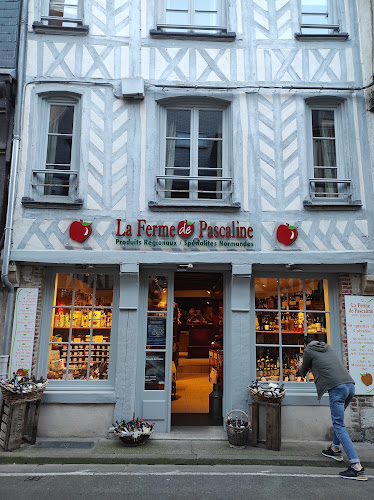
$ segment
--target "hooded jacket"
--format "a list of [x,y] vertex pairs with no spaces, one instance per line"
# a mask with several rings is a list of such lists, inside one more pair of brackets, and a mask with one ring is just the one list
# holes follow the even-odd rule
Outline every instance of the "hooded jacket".
[[304,378],[310,369],[313,375],[319,401],[324,393],[341,384],[350,383],[354,383],[353,379],[331,347],[324,342],[315,341],[311,341],[304,350],[303,357],[303,362],[299,369],[299,372]]

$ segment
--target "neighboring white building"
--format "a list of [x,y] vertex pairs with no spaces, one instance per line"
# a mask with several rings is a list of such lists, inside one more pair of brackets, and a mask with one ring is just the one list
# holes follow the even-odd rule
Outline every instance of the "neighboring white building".
[[[248,409],[247,385],[256,378],[283,379],[288,391],[282,407],[282,432],[283,438],[324,439],[332,427],[326,395],[319,405],[313,381],[297,381],[295,365],[306,332],[330,343],[347,362],[344,296],[372,293],[373,247],[373,189],[364,84],[370,80],[362,72],[360,36],[357,1],[239,0],[183,1],[143,0],[30,0],[26,54],[27,58],[22,135],[10,260],[19,270],[17,286],[39,289],[33,365],[36,375],[50,378],[40,411],[39,432],[41,436],[105,435],[112,422],[135,414],[156,422],[156,431],[169,432],[172,421],[172,364],[182,336],[189,332],[188,355],[206,357],[212,340],[223,341],[217,371],[223,382],[223,417],[233,408]],[[373,419],[373,398],[362,394],[352,411],[351,423],[357,440],[374,438],[361,415],[363,410]],[[186,307],[188,297],[199,297],[206,318],[182,329],[175,323],[174,305]]]

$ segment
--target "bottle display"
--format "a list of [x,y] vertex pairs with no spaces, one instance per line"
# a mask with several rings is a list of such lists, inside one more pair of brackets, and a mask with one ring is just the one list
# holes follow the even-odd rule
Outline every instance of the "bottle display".
[[95,274],[74,275],[58,274],[56,278],[55,299],[52,312],[51,334],[47,378],[58,380],[89,380],[108,379],[112,318],[113,286],[113,279],[111,275]]
[[326,280],[312,279],[278,279],[255,278],[255,319],[256,341],[256,366],[257,380],[303,381],[302,377],[297,377],[298,365],[297,361],[302,353],[305,335],[315,336],[315,340],[329,343],[330,335],[330,317],[328,305],[328,285]]

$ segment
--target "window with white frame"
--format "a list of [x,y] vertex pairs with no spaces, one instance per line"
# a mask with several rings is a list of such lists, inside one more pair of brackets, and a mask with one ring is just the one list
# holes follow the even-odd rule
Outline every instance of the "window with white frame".
[[79,96],[65,94],[48,94],[40,97],[40,112],[42,126],[38,134],[40,146],[40,153],[35,160],[32,176],[32,195],[35,200],[42,201],[51,200],[65,202],[73,201],[77,198],[78,184],[79,151],[80,123],[80,103]]
[[83,0],[47,0],[47,14],[42,16],[42,20],[43,24],[48,24],[49,26],[62,27],[72,27],[83,24]]
[[224,11],[224,2],[221,0],[160,0],[160,18],[158,24],[158,29],[167,32],[180,31],[198,33],[218,33],[226,31]]
[[336,22],[336,16],[334,11],[336,9],[334,0],[301,0],[301,34],[326,35],[336,34],[339,33],[339,27]]
[[256,370],[257,380],[267,381],[271,380],[287,382],[307,382],[314,379],[311,374],[306,379],[297,375],[298,363],[302,357],[304,339],[306,335],[313,336],[315,340],[322,341],[331,344],[331,316],[328,281],[320,278],[305,279],[297,278],[275,278],[255,278],[254,282],[255,296],[256,364]]
[[348,140],[343,128],[343,101],[313,99],[308,101],[309,106],[308,113],[309,120],[308,127],[310,150],[309,156],[312,164],[312,176],[309,181],[310,197],[312,201],[325,202],[343,202],[347,203],[352,201],[352,182],[347,176],[347,168],[346,164],[349,148]]
[[198,203],[207,200],[214,200],[227,203],[231,201],[232,178],[228,176],[228,114],[227,103],[223,105],[214,107],[205,104],[164,106],[161,110],[164,135],[161,144],[162,151],[163,175],[157,176],[157,189],[159,198],[166,200],[181,200]]
[[48,358],[44,357],[43,361],[48,379],[62,381],[86,381],[108,380],[110,369],[110,352],[113,345],[112,336],[112,324],[114,281],[114,276],[107,273],[82,273],[56,273],[51,291],[50,309],[48,315],[50,337],[48,344]]

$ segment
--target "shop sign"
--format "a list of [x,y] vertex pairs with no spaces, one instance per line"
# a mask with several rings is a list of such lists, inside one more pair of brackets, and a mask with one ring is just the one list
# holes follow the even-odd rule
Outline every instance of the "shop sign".
[[253,235],[253,229],[248,223],[233,220],[225,224],[212,224],[204,220],[192,221],[184,220],[174,223],[156,224],[150,223],[145,219],[138,219],[133,224],[123,219],[117,219],[116,230],[116,244],[125,249],[141,248],[148,249],[164,247],[178,247],[178,249],[193,249],[199,247],[206,247],[206,249],[219,250],[226,250],[230,249],[243,250],[252,249],[254,245],[252,241]]
[[38,294],[38,288],[20,288],[17,293],[16,298],[11,349],[9,369],[9,377],[19,369],[25,370],[31,372],[36,318]]
[[350,373],[355,382],[356,390],[356,394],[361,395],[374,394],[374,297],[366,296],[345,296],[346,321],[349,368]]

